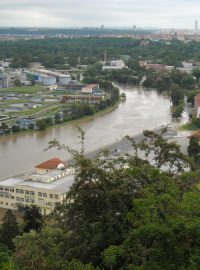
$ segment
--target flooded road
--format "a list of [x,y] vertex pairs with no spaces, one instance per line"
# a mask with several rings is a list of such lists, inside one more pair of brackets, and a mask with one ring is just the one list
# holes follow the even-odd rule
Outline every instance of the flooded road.
[[[140,133],[145,129],[151,129],[171,123],[170,102],[168,98],[159,94],[153,90],[146,91],[141,88],[127,87],[122,89],[126,93],[127,99],[119,104],[118,108],[109,113],[102,116],[94,116],[93,119],[80,121],[79,125],[86,133],[85,140],[85,144],[87,152],[97,149],[121,139],[124,135],[134,135]],[[77,149],[80,147],[78,138],[79,134],[75,125],[71,123],[66,125],[54,127],[42,132],[37,132],[30,134],[26,133],[21,135],[0,138],[0,179],[23,173],[31,169],[37,164],[54,157],[58,157],[66,159],[70,157],[68,153],[64,152],[59,152],[54,149],[44,152],[43,150],[48,146],[48,142],[55,138],[60,142],[66,144],[71,147]]]

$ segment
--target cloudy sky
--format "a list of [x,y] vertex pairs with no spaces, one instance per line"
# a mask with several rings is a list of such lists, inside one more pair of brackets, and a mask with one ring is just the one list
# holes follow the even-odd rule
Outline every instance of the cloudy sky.
[[200,0],[0,0],[0,26],[16,26],[47,27],[68,27],[99,26],[103,24],[107,27],[115,26],[118,27],[122,27],[136,25],[140,27],[151,27],[174,28],[194,28],[194,20],[198,18],[200,23]]

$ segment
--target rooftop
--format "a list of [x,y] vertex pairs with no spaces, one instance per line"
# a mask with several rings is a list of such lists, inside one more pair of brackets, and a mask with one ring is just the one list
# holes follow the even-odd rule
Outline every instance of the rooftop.
[[88,84],[90,85],[86,85],[85,88],[92,89],[95,87],[98,87],[100,85],[96,84]]
[[53,190],[65,193],[65,192],[69,191],[70,186],[73,184],[74,180],[74,175],[68,175],[64,177],[51,183],[45,183],[29,181],[21,181],[23,182],[19,183],[19,186],[30,187],[40,189],[44,189]]
[[12,187],[20,183],[20,182],[24,182],[23,181],[22,179],[10,178],[2,181],[0,181],[0,186],[5,186]]
[[65,166],[65,163],[61,160],[58,158],[54,158],[49,160],[48,160],[38,165],[36,165],[36,168],[41,169],[55,170],[59,168],[61,168]]
[[74,175],[68,175],[64,177],[51,183],[45,183],[29,181],[20,179],[12,178],[7,179],[2,181],[0,181],[0,186],[4,186],[13,187],[17,186],[18,187],[28,187],[40,189],[54,190],[57,191],[64,193],[67,192],[73,183],[74,181]]
[[200,105],[200,94],[197,94],[195,97],[195,103],[196,107],[199,107]]

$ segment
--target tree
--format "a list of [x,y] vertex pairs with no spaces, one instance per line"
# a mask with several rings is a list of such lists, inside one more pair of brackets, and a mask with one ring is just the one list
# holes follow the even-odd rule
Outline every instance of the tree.
[[12,261],[12,256],[9,250],[2,245],[0,245],[0,269],[3,270],[17,270],[17,268],[14,264],[13,259]]
[[195,79],[192,75],[187,75],[189,74],[185,75],[183,79],[181,80],[180,85],[183,89],[190,89],[194,88],[196,80]]
[[17,223],[16,218],[12,211],[13,210],[8,209],[3,219],[3,222],[1,227],[0,234],[1,243],[3,243],[8,249],[12,250],[16,249],[15,248],[13,241],[15,237],[19,234],[19,228]]
[[188,158],[180,151],[180,146],[178,145],[174,142],[169,142],[164,139],[163,136],[167,129],[166,128],[162,130],[161,129],[160,133],[155,133],[157,132],[147,130],[143,131],[144,138],[138,145],[139,149],[140,149],[145,152],[145,156],[150,158],[153,162],[154,166],[160,169],[161,167],[170,172],[177,173],[183,172],[186,168],[190,168],[190,162]]
[[110,246],[106,249],[103,251],[102,255],[104,264],[106,265],[104,266],[110,267],[110,270],[113,270],[113,266],[114,267],[114,269],[117,264],[118,258],[122,256],[123,252],[123,249],[122,248],[118,246],[112,246],[114,245]]
[[31,230],[39,231],[42,227],[43,221],[42,215],[39,208],[37,206],[33,205],[31,206],[26,206],[24,209],[24,226],[23,231],[25,232],[29,232]]
[[36,121],[36,124],[39,130],[45,130],[47,127],[47,125],[44,119],[40,119]]
[[21,84],[20,80],[15,80],[14,83],[15,87],[20,87],[21,85]]
[[198,165],[200,164],[200,148],[199,139],[196,139],[198,138],[192,136],[190,139],[189,144],[187,151],[188,151],[188,155],[193,158],[194,162]]
[[200,75],[200,69],[198,68],[197,68],[193,70],[192,75],[196,77],[196,78],[199,83]]
[[179,105],[181,101],[182,101],[184,97],[184,93],[182,89],[179,86],[175,85],[171,87],[171,100],[174,106],[175,106]]
[[14,260],[16,264],[21,268],[19,269],[33,270],[37,269],[42,270],[66,270],[67,268],[68,262],[65,256],[64,251],[64,243],[66,240],[67,235],[60,229],[56,228],[44,227],[41,232],[38,232],[31,230],[30,233],[25,233],[22,235],[18,236],[15,240],[16,247],[16,251],[14,256]]

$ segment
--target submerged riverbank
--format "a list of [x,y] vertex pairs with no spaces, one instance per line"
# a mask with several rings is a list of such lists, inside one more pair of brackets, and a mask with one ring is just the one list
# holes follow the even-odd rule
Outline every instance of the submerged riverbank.
[[170,101],[167,97],[157,93],[155,90],[147,91],[140,87],[123,86],[119,86],[126,94],[127,98],[126,101],[100,112],[93,116],[85,117],[80,120],[76,120],[72,122],[65,122],[67,124],[55,126],[44,131],[27,133],[23,133],[18,136],[5,136],[0,139],[0,157],[1,161],[0,168],[0,179],[5,178],[20,174],[32,169],[36,165],[55,156],[65,159],[70,159],[70,154],[66,152],[59,152],[55,149],[52,149],[46,152],[42,151],[48,146],[48,142],[55,138],[61,143],[63,143],[75,149],[80,149],[79,138],[78,140],[79,133],[76,127],[78,125],[86,132],[85,139],[85,149],[90,152],[115,142],[127,135],[133,136],[133,135],[141,133],[144,129],[153,129],[157,127],[171,123]]

